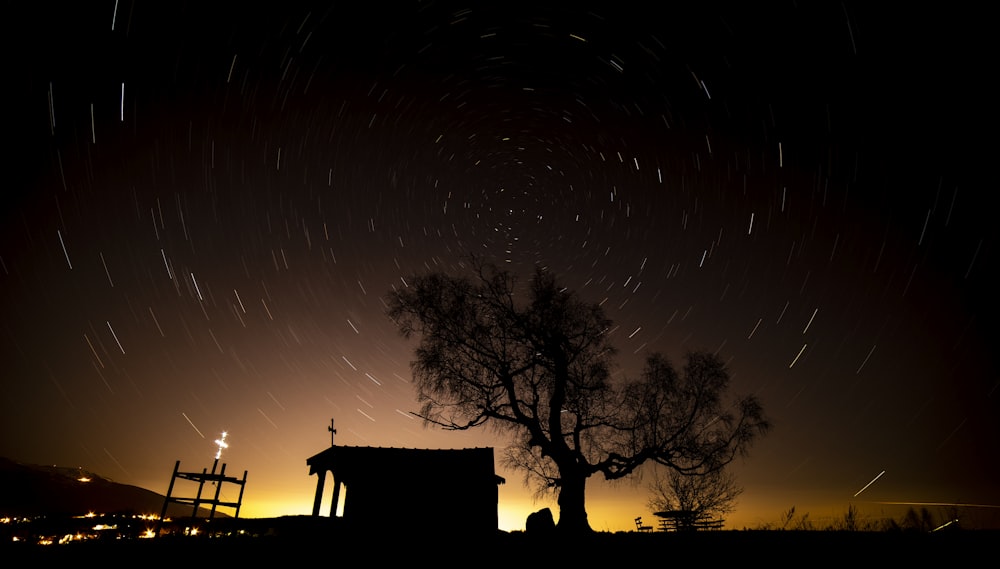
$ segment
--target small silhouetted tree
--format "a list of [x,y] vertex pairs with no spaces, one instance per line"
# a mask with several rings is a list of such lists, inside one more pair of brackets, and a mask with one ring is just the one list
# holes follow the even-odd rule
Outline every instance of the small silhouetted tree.
[[804,513],[799,516],[797,521],[795,518],[796,508],[794,505],[790,509],[783,512],[781,520],[781,530],[811,530],[815,528],[809,518],[809,512]]
[[788,510],[782,513],[782,520],[781,529],[790,529],[789,527],[794,519],[797,507],[793,506]]
[[526,479],[547,488],[558,488],[559,530],[590,531],[584,500],[586,480],[598,472],[610,481],[627,477],[648,460],[688,474],[713,473],[747,450],[755,439],[770,428],[759,401],[750,395],[728,403],[723,401],[730,377],[722,361],[713,354],[689,352],[681,375],[662,355],[650,355],[641,378],[614,383],[609,376],[615,352],[609,338],[611,323],[599,305],[587,303],[557,284],[551,275],[538,269],[525,292],[518,289],[515,277],[492,266],[475,263],[475,279],[432,273],[412,278],[406,286],[390,292],[386,309],[404,337],[419,337],[412,368],[423,421],[456,431],[489,424],[514,438],[506,454],[506,462],[527,472]]
[[725,469],[719,469],[708,473],[690,475],[674,470],[668,470],[666,475],[656,475],[649,487],[651,495],[648,506],[654,511],[678,511],[691,513],[685,519],[690,522],[696,522],[717,519],[734,510],[736,501],[743,490],[737,483],[733,474]]
[[911,506],[908,509],[901,524],[904,529],[913,531],[928,532],[932,531],[937,526],[933,514],[926,507],[922,507],[919,512]]
[[861,531],[863,528],[863,523],[859,512],[857,508],[854,504],[849,504],[848,508],[843,517],[835,521],[831,529],[842,531]]

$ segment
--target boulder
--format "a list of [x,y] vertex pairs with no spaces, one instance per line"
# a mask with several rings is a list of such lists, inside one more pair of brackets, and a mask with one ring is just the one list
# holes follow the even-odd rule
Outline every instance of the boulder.
[[527,534],[535,534],[550,533],[555,530],[555,525],[552,513],[549,508],[545,508],[532,513],[527,517],[525,529]]

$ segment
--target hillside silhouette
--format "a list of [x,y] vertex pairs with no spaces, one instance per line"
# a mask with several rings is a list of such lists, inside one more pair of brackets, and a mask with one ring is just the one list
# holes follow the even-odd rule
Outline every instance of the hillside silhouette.
[[[0,456],[0,515],[22,517],[45,516],[77,516],[89,513],[113,513],[126,512],[159,514],[163,508],[165,496],[140,487],[115,482],[109,478],[82,468],[25,464]],[[166,514],[171,517],[190,516],[191,508],[184,505],[171,503]],[[230,517],[221,511],[216,511],[215,517]],[[201,508],[198,516],[208,515],[208,509]]]

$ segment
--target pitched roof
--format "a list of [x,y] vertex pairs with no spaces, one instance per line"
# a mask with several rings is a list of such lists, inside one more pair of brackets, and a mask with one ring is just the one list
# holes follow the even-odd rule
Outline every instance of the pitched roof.
[[333,446],[307,459],[307,464],[310,468],[310,475],[326,470],[333,472],[335,477],[346,482],[357,479],[370,479],[374,477],[402,476],[408,479],[433,479],[438,482],[452,478],[460,478],[468,482],[472,479],[480,478],[493,484],[503,483],[503,479],[495,475],[493,448],[439,449],[416,449],[408,448]]

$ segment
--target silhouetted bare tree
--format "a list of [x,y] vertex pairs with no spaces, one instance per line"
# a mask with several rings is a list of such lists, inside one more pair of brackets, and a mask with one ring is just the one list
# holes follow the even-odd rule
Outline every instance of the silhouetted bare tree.
[[[902,521],[902,527],[907,530],[926,532],[930,532],[938,526],[934,516],[928,508],[923,507],[918,511],[911,506],[908,509]],[[956,514],[953,518],[957,518]]]
[[488,424],[515,437],[506,454],[507,463],[526,470],[527,479],[558,490],[559,530],[590,531],[584,500],[586,479],[600,472],[608,481],[629,476],[643,463],[651,460],[686,474],[711,473],[722,468],[770,427],[759,401],[751,395],[727,404],[722,401],[730,379],[722,360],[709,353],[688,353],[681,376],[663,356],[651,355],[640,379],[613,383],[609,372],[615,353],[607,335],[612,323],[597,304],[588,304],[558,284],[550,274],[538,269],[526,291],[519,291],[514,276],[493,266],[475,263],[475,280],[435,273],[414,277],[407,286],[390,292],[387,311],[404,337],[420,337],[412,367],[424,421],[448,429],[462,430]]
[[651,498],[648,506],[655,511],[670,511],[691,512],[685,519],[695,523],[707,520],[720,518],[734,509],[736,500],[743,490],[737,483],[732,473],[724,469],[719,469],[705,474],[695,475],[684,474],[675,470],[670,470],[664,475],[657,475],[650,485]]

